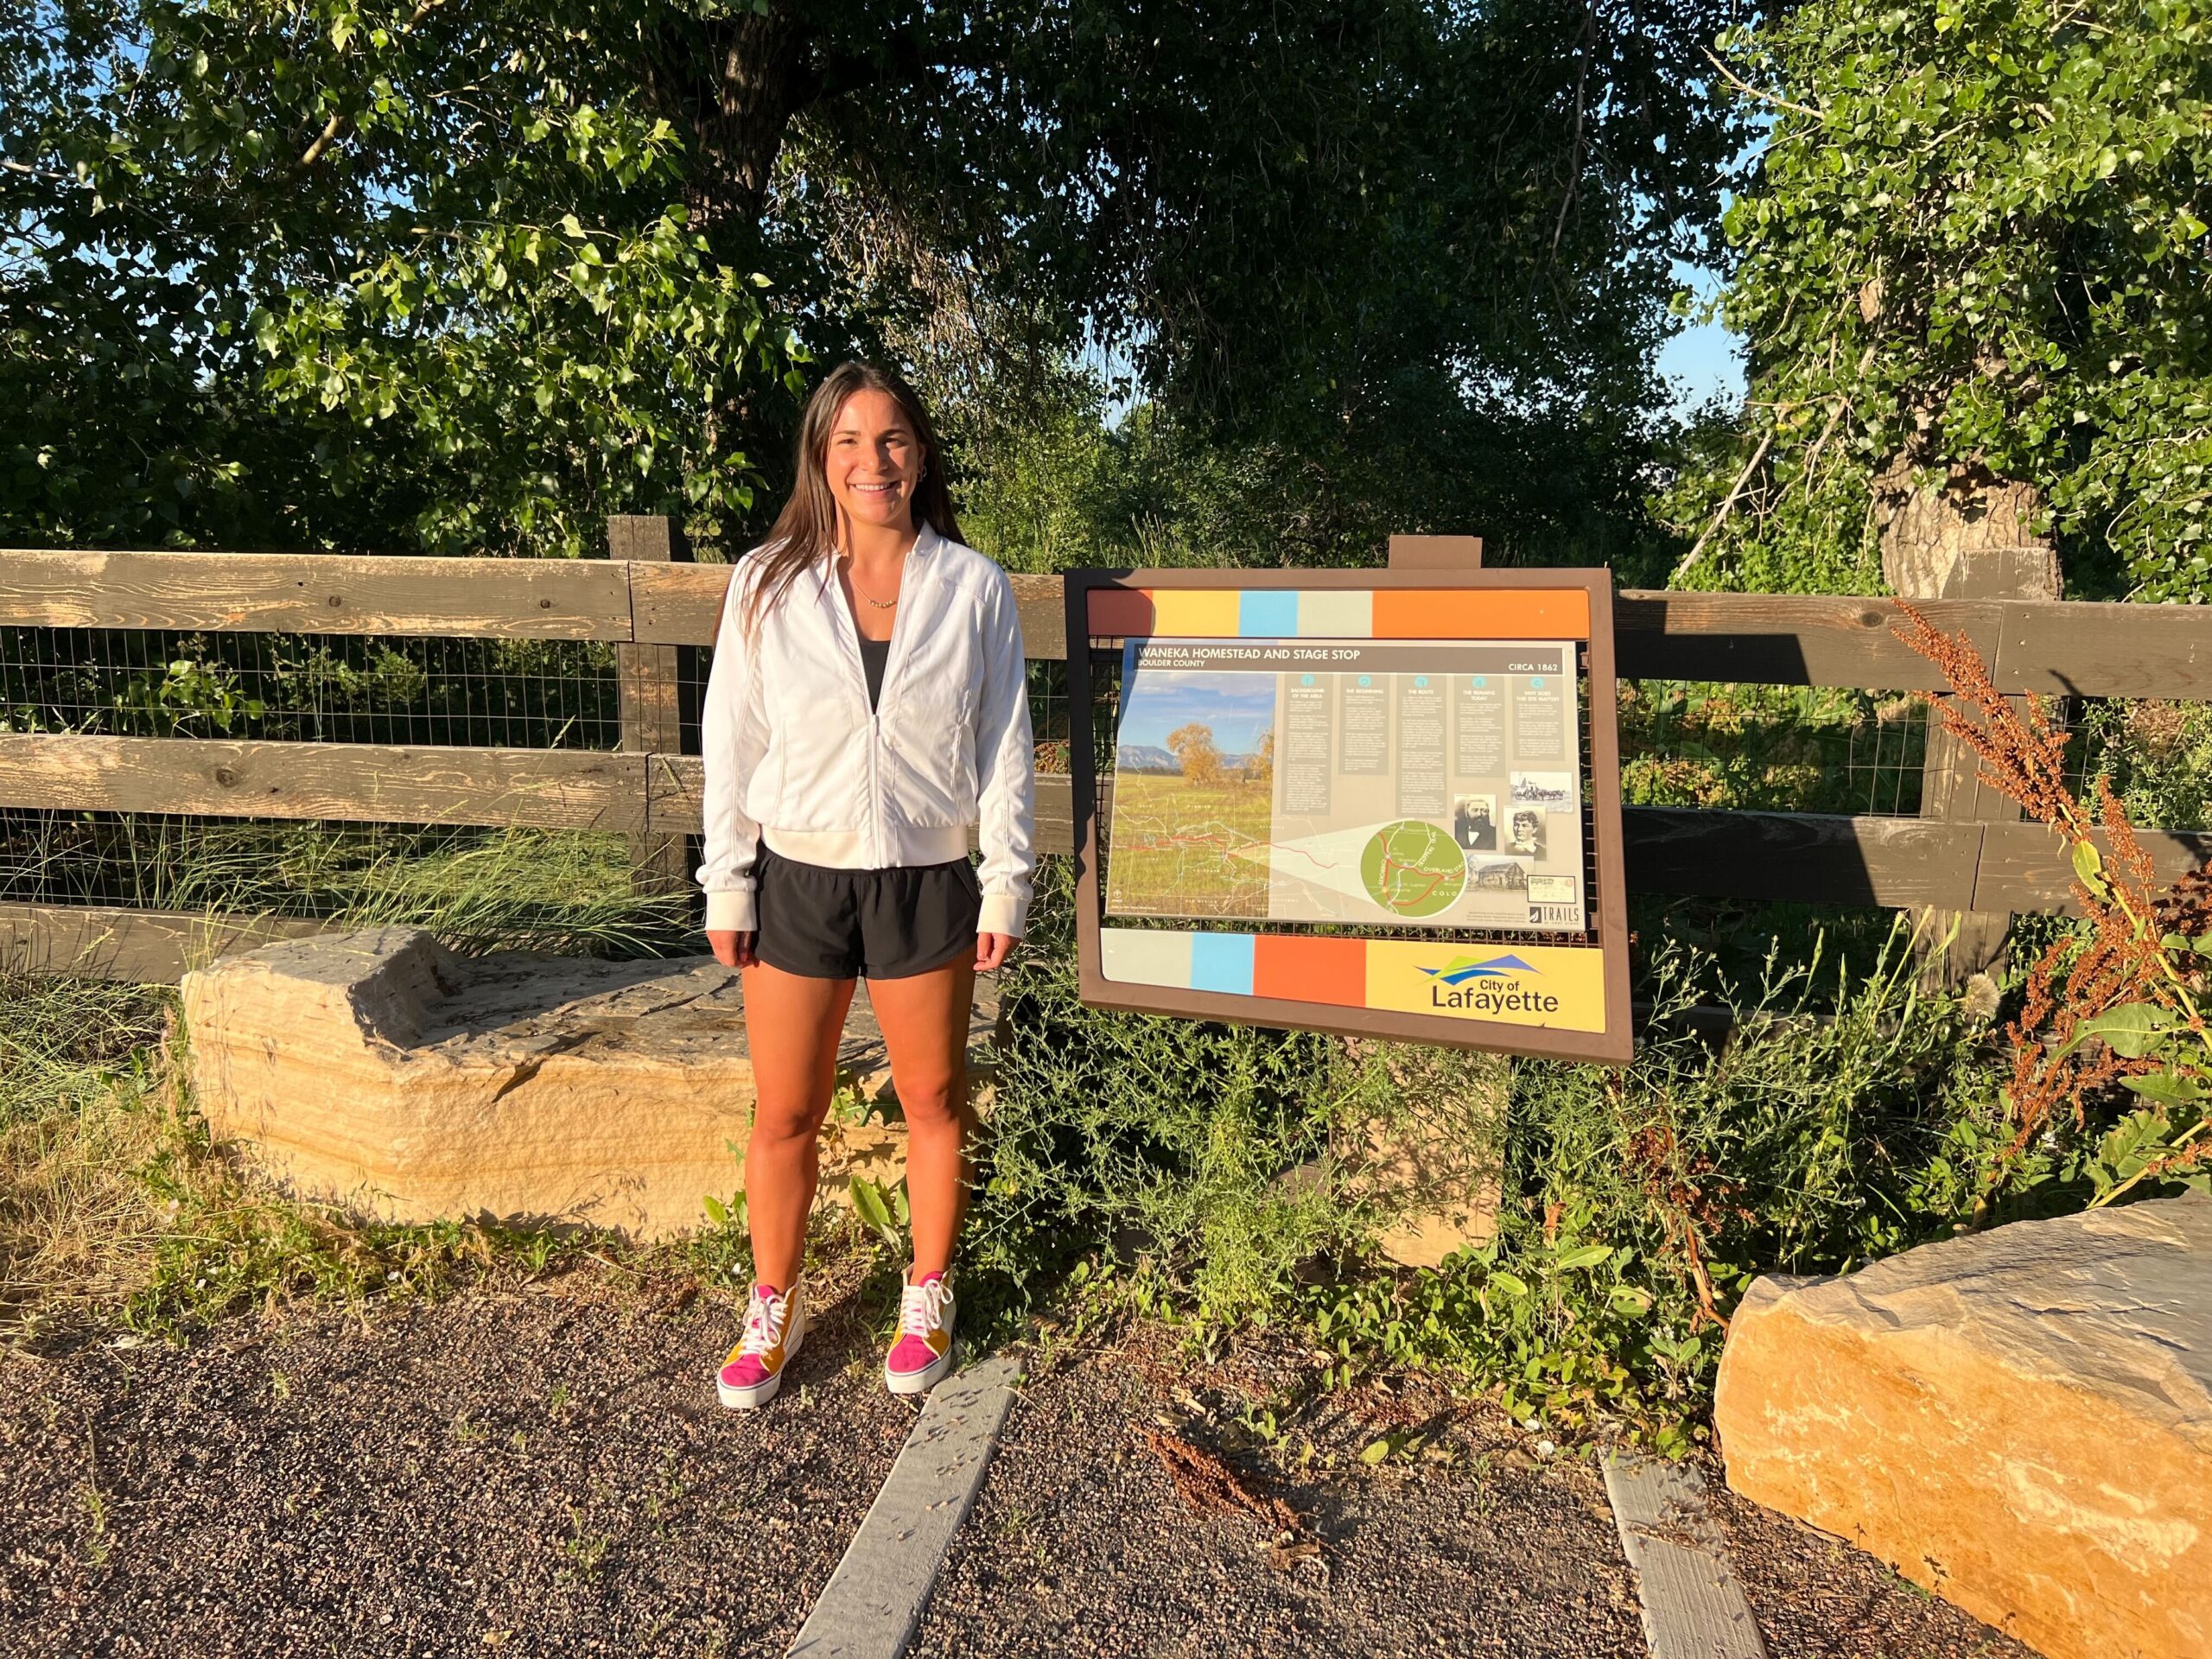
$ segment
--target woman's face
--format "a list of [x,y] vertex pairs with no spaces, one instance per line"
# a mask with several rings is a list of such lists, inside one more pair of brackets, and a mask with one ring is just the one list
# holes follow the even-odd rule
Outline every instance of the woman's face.
[[845,400],[831,428],[825,462],[826,479],[838,505],[853,524],[887,528],[906,528],[913,524],[913,499],[924,463],[923,446],[896,399],[880,391],[863,389]]

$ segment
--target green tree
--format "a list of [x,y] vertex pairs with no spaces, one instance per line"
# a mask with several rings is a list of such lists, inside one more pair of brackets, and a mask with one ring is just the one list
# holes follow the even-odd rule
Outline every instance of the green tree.
[[[1281,522],[1380,493],[1449,516],[1484,498],[1536,503],[1546,486],[1612,521],[1633,517],[1670,259],[1710,236],[1709,175],[1740,118],[1713,105],[1693,71],[1733,0],[1503,0],[1478,9],[1430,0],[1166,7],[1125,0],[944,8],[911,0],[0,0],[0,522],[19,540],[584,550],[606,511],[679,507],[698,535],[730,540],[760,522],[809,358],[880,351],[914,365],[982,447],[1086,345],[1121,353],[1182,448],[1230,444],[1287,486]],[[1529,508],[1531,526],[1564,522],[1557,505]]]
[[1750,340],[1750,398],[1739,429],[1707,432],[1672,499],[1672,515],[1694,550],[1676,575],[1694,585],[1866,590],[1916,559],[1963,545],[2053,542],[2075,594],[2199,600],[2212,591],[2207,523],[2212,442],[2212,28],[2202,6],[2146,0],[2060,4],[2037,0],[1816,0],[1732,43],[1734,73],[1773,122],[1752,187],[1730,211],[1727,229],[1738,263],[1722,310]]

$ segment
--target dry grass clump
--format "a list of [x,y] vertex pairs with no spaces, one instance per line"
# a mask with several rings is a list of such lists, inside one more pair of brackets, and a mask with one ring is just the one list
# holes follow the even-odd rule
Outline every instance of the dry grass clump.
[[175,1002],[168,990],[104,982],[0,976],[0,1336],[16,1337],[103,1303],[120,1303],[150,1280],[160,1239],[169,1224],[168,1205],[137,1173],[177,1144],[180,1131],[162,1057],[162,1039]]
[[441,1294],[461,1284],[534,1274],[591,1249],[592,1238],[455,1221],[412,1226],[378,1223],[327,1205],[289,1200],[211,1145],[188,1090],[171,990],[92,980],[0,977],[0,1342],[32,1343],[111,1323],[173,1335],[248,1311],[274,1315],[309,1302],[347,1306]]

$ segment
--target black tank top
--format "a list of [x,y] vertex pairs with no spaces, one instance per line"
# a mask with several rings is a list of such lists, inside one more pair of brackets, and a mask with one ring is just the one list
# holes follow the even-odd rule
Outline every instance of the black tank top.
[[862,635],[858,641],[872,709],[878,704],[890,640],[872,640]]

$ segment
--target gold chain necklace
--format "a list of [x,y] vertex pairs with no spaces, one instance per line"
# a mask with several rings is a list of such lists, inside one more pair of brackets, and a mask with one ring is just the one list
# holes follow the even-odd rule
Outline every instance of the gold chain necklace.
[[895,594],[888,601],[876,599],[860,588],[853,574],[851,559],[849,555],[846,575],[854,593],[869,605],[879,609],[894,609],[899,602],[899,596]]

